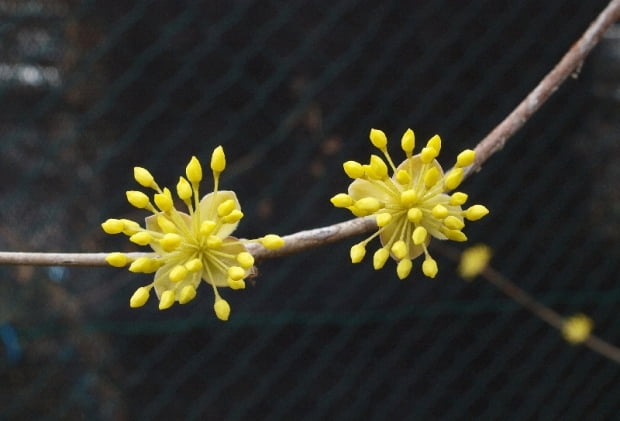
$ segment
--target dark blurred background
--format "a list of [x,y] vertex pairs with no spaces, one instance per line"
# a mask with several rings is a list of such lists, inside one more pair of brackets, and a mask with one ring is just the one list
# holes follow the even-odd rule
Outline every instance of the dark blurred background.
[[[14,0],[0,0],[0,249],[15,251],[134,251],[125,238],[104,235],[98,225],[108,217],[144,218],[124,201],[124,190],[135,187],[132,166],[147,166],[162,185],[173,186],[194,153],[207,163],[214,146],[224,144],[229,164],[221,187],[236,190],[246,216],[236,234],[250,238],[269,232],[284,234],[343,221],[351,215],[330,205],[329,198],[348,186],[341,164],[348,159],[367,160],[372,148],[367,138],[370,127],[382,128],[391,137],[393,156],[400,160],[399,139],[406,127],[414,128],[419,144],[437,132],[445,140],[440,161],[449,166],[461,149],[472,147],[528,93],[585,29],[607,1],[368,1]],[[482,281],[466,284],[454,274],[455,264],[435,252],[441,273],[433,280],[421,276],[419,260],[408,280],[397,280],[393,263],[375,273],[370,259],[352,266],[347,251],[357,238],[338,244],[261,264],[256,284],[243,291],[222,291],[233,307],[230,321],[221,324],[213,315],[211,291],[203,286],[193,303],[159,312],[153,299],[141,310],[128,309],[129,296],[150,278],[114,268],[0,267],[0,419],[156,420],[160,419],[279,420],[495,419],[613,419],[620,410],[620,367],[586,348],[567,345],[559,333]],[[463,185],[473,202],[488,205],[492,214],[466,228],[471,242],[485,242],[494,248],[494,267],[563,315],[584,311],[595,320],[597,335],[620,345],[618,268],[620,255],[620,28],[614,27],[580,69],[508,145]]]

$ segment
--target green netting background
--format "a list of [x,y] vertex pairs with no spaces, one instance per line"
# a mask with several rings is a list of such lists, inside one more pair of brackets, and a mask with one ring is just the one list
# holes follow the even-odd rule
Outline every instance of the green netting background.
[[[134,187],[132,166],[148,167],[161,184],[173,186],[193,153],[207,163],[213,146],[224,144],[229,164],[221,185],[237,192],[246,215],[237,233],[248,238],[271,232],[283,234],[344,221],[349,213],[331,207],[329,197],[347,188],[341,163],[348,159],[367,160],[372,148],[366,137],[370,127],[383,128],[396,143],[407,126],[414,129],[420,142],[438,132],[445,141],[440,161],[449,165],[458,151],[473,146],[518,103],[561,56],[607,2],[600,0],[506,1],[225,0],[0,0],[0,249],[18,251],[102,251],[133,250],[124,238],[103,235],[98,224],[108,217],[143,218],[124,201],[124,190]],[[584,348],[567,345],[558,333],[483,281],[467,284],[454,275],[454,264],[436,252],[441,272],[434,281],[421,276],[418,263],[408,280],[399,281],[392,266],[375,273],[369,260],[351,266],[348,256],[352,240],[261,264],[256,284],[243,291],[223,291],[234,311],[225,325],[214,318],[210,288],[201,288],[195,301],[160,313],[152,300],[141,310],[128,309],[129,295],[149,278],[113,268],[0,268],[0,419],[153,420],[157,419],[286,420],[488,419],[619,419],[620,367]],[[620,345],[619,287],[620,229],[620,43],[617,30],[609,34],[582,68],[500,153],[463,186],[475,201],[486,204],[492,212],[484,221],[468,225],[469,240],[494,247],[494,267],[563,315],[584,311],[596,321],[596,334]]]

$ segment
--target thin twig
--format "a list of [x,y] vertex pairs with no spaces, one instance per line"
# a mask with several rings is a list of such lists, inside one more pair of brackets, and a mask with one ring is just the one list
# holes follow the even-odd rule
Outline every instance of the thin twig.
[[[561,331],[563,330],[566,320],[563,316],[546,306],[492,267],[488,266],[478,275],[482,278],[497,288],[506,295],[536,316],[553,327]],[[592,350],[615,362],[620,364],[620,349],[595,335],[590,334],[583,344]],[[442,244],[435,247],[440,253],[455,262],[459,262],[462,253],[456,248]]]
[[607,29],[620,18],[620,0],[612,0],[593,22],[579,39],[568,51],[559,62],[509,115],[486,136],[475,148],[476,156],[475,163],[466,170],[465,177],[480,169],[481,165],[495,153],[503,148],[507,140],[517,132],[550,97],[569,76],[578,72],[585,59],[600,40]]
[[[512,282],[500,273],[491,267],[488,267],[479,275],[484,279],[496,287],[505,294],[541,319],[562,332],[566,319],[550,308],[538,301],[532,296]],[[594,335],[590,334],[588,338],[583,343],[585,346],[619,364],[620,364],[620,349],[613,345]]]
[[[603,34],[620,16],[620,0],[612,0],[574,45],[570,49],[556,66],[520,104],[494,129],[476,146],[476,162],[466,169],[465,177],[469,176],[496,152],[502,148],[510,137],[515,134],[565,80],[580,67],[586,57],[599,41]],[[257,259],[279,257],[306,250],[370,231],[375,227],[373,220],[366,218],[356,218],[342,223],[292,234],[284,237],[286,245],[277,251],[267,250],[259,245],[250,245],[249,250]],[[106,266],[105,257],[108,253],[44,253],[0,252],[0,265],[84,266]],[[142,253],[130,253],[131,258],[145,255]]]

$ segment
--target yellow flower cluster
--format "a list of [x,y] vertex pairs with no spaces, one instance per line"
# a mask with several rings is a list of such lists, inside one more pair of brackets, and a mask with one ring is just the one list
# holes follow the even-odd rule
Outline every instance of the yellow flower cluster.
[[[373,265],[376,270],[382,268],[390,256],[397,261],[397,273],[400,279],[406,278],[412,270],[412,260],[423,254],[422,273],[433,279],[438,273],[437,263],[429,254],[427,247],[432,237],[443,240],[466,241],[468,237],[462,232],[466,220],[475,221],[488,214],[488,209],[481,205],[474,205],[464,210],[462,206],[468,198],[467,194],[460,192],[448,193],[459,186],[464,176],[464,168],[472,164],[475,158],[474,150],[466,150],[460,153],[453,168],[445,174],[436,159],[441,150],[441,138],[435,134],[418,154],[413,155],[415,140],[414,132],[409,128],[402,137],[400,144],[407,158],[396,167],[387,150],[387,137],[382,130],[370,129],[370,141],[384,156],[388,163],[378,155],[371,155],[368,165],[351,160],[344,163],[344,171],[353,180],[348,189],[348,193],[340,193],[331,198],[332,204],[339,208],[346,208],[359,217],[374,215],[379,229],[368,238],[352,247],[350,255],[353,263],[359,263],[365,256],[367,243],[378,236],[383,246],[374,253]],[[391,168],[392,176],[388,175]]]
[[126,234],[131,242],[141,246],[150,246],[154,252],[134,260],[124,253],[117,252],[109,254],[106,259],[109,264],[116,267],[129,266],[129,271],[137,273],[155,273],[153,282],[136,290],[130,300],[130,306],[134,308],[143,306],[149,298],[151,289],[155,288],[160,310],[170,308],[176,301],[183,305],[194,299],[198,287],[202,280],[211,285],[215,296],[214,311],[218,318],[225,321],[230,316],[230,305],[219,294],[217,287],[246,288],[244,279],[254,272],[254,259],[244,245],[250,242],[258,242],[268,249],[279,249],[284,243],[282,238],[272,233],[255,240],[241,240],[231,236],[243,215],[234,191],[219,190],[219,177],[227,165],[223,147],[219,146],[213,151],[211,162],[214,184],[214,190],[200,199],[199,185],[203,177],[201,163],[193,156],[186,167],[186,177],[180,177],[176,187],[177,196],[186,205],[189,213],[180,212],[175,206],[173,195],[168,188],[160,188],[149,171],[140,167],[134,167],[134,178],[141,186],[155,190],[152,199],[144,192],[132,190],[126,192],[127,199],[134,207],[150,211],[154,214],[146,218],[144,228],[134,221],[126,219],[109,219],[102,223],[103,230],[109,234]]

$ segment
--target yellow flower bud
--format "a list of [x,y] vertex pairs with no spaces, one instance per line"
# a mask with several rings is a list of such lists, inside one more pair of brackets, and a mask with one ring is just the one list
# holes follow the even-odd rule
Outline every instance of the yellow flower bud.
[[422,226],[417,226],[414,230],[412,234],[412,239],[415,245],[419,245],[423,244],[426,240],[428,234],[426,229]]
[[269,235],[264,236],[260,241],[263,246],[268,249],[275,250],[280,248],[284,245],[284,241],[280,236],[273,234],[267,234]]
[[449,229],[457,230],[461,230],[464,226],[465,225],[461,218],[451,215],[447,217],[446,217],[444,221],[443,222],[445,226]]
[[404,258],[398,262],[397,267],[397,273],[398,277],[402,280],[406,278],[410,273],[412,269],[413,264],[411,259],[407,258]]
[[465,280],[470,281],[480,274],[487,266],[491,258],[491,250],[487,245],[480,244],[467,248],[462,252],[460,262],[457,270],[460,276],[464,278]]
[[215,301],[214,305],[214,309],[215,313],[219,320],[226,321],[229,319],[230,313],[231,311],[230,306],[226,300],[220,298]]
[[438,152],[433,148],[428,146],[423,148],[419,155],[422,162],[426,164],[430,163],[432,161],[438,156]]
[[404,186],[404,185],[408,185],[411,181],[411,177],[409,173],[405,170],[399,170],[396,174],[396,179],[398,183]]
[[211,168],[214,173],[219,173],[223,172],[226,166],[226,160],[223,148],[221,145],[214,149],[211,159]]
[[582,343],[589,338],[594,325],[593,321],[587,316],[583,314],[577,314],[570,317],[566,318],[562,327],[562,334],[565,340],[574,345]]
[[373,197],[366,197],[359,200],[354,205],[359,209],[363,211],[368,212],[369,215],[381,209],[382,205],[380,201]]
[[231,213],[227,215],[222,218],[222,221],[229,224],[237,222],[244,217],[244,213],[237,209],[234,209]]
[[364,166],[366,175],[370,178],[377,180],[382,180],[388,178],[388,170],[387,166],[383,160],[379,156],[372,154],[370,160],[369,166]]
[[201,259],[197,258],[194,258],[185,263],[185,268],[190,272],[198,272],[202,270],[203,269],[203,265]]
[[142,192],[138,191],[127,191],[126,196],[129,203],[133,206],[140,209],[147,208],[150,203],[148,196]]
[[397,259],[404,259],[408,254],[408,248],[406,243],[402,240],[398,240],[393,245],[392,244],[391,251]]
[[165,252],[170,252],[174,250],[179,246],[182,241],[182,237],[175,233],[166,233],[159,241],[159,243]]
[[435,135],[428,141],[426,146],[435,150],[436,152],[436,156],[439,155],[441,148],[441,139],[439,135]]
[[175,292],[171,290],[165,290],[160,297],[159,310],[164,310],[169,308],[174,304],[175,300]]
[[477,204],[479,205],[474,205],[468,208],[464,213],[465,218],[470,221],[475,221],[480,219],[485,216],[489,213],[489,211],[485,206],[481,205]]
[[200,163],[198,159],[193,155],[191,159],[186,168],[186,174],[187,178],[190,182],[194,184],[198,184],[202,179],[202,168]]
[[363,167],[359,162],[353,161],[346,161],[343,165],[344,170],[347,175],[348,176],[353,179],[361,178],[365,176],[365,171]]
[[196,295],[196,290],[194,286],[192,285],[186,285],[186,286],[182,288],[179,294],[179,303],[181,304],[185,304],[194,299]]
[[209,220],[205,221],[203,221],[200,228],[200,233],[205,236],[211,234],[216,226],[216,222]]
[[379,228],[387,225],[391,222],[392,218],[392,214],[391,214],[387,212],[383,212],[376,215],[376,222]]
[[414,149],[415,145],[415,137],[414,133],[411,129],[407,129],[403,135],[401,139],[401,147],[406,154],[407,157],[411,157],[413,149]]
[[458,187],[461,183],[463,179],[464,173],[462,168],[454,168],[448,172],[448,174],[444,178],[444,188],[447,192],[447,190],[452,190]]
[[401,191],[400,197],[400,201],[403,206],[408,207],[412,206],[418,199],[418,197],[415,191],[411,189],[410,189],[402,192]]
[[126,235],[132,235],[137,232],[141,230],[141,229],[140,225],[136,222],[128,219],[121,219],[120,221],[123,223],[124,227],[122,232]]
[[232,289],[235,290],[244,289],[246,286],[245,281],[241,279],[242,280],[234,280],[230,278],[228,278],[227,281],[228,286]]
[[388,174],[388,169],[386,163],[379,156],[372,154],[370,160],[370,165],[373,172],[378,179],[383,179],[387,178]]
[[344,193],[339,193],[331,198],[330,200],[333,205],[338,208],[346,208],[354,204],[354,201],[348,194]]
[[242,252],[237,255],[236,259],[239,264],[244,268],[247,269],[253,266],[255,261],[254,257],[249,253],[247,252]]
[[380,130],[376,129],[372,129],[370,130],[370,134],[369,136],[372,144],[383,152],[386,148],[387,142],[387,138],[384,132]]
[[105,259],[107,263],[114,267],[123,267],[127,265],[131,260],[129,257],[122,253],[118,252],[114,252],[109,254],[108,254]]
[[166,217],[164,215],[160,214],[161,215],[157,215],[157,222],[159,226],[164,233],[176,233],[177,231],[176,225],[170,220]]
[[443,219],[447,217],[449,213],[449,212],[447,208],[441,204],[437,204],[432,208],[431,212],[433,217],[437,219]]
[[150,187],[154,186],[154,179],[150,172],[144,168],[140,167],[134,167],[134,177],[137,182],[144,187],[150,188]]
[[234,200],[230,199],[227,200],[219,204],[217,208],[217,212],[220,217],[225,216],[231,213],[235,208],[236,204]]
[[169,190],[166,187],[162,193],[158,193],[154,195],[154,199],[155,203],[160,210],[164,212],[170,211],[174,206],[171,194]]
[[414,223],[418,223],[422,220],[423,216],[423,212],[418,208],[410,208],[407,213],[407,217],[409,221]]
[[232,266],[228,268],[228,275],[232,280],[237,281],[244,278],[246,275],[246,273],[244,269],[240,267],[236,266]]
[[185,201],[189,200],[191,198],[193,190],[189,182],[184,177],[180,177],[176,187],[179,198]]
[[380,248],[374,253],[373,258],[373,266],[375,270],[377,270],[382,269],[389,257],[389,251],[385,248]]
[[442,231],[446,236],[449,239],[458,242],[462,242],[467,241],[467,237],[466,236],[462,231],[458,230],[447,229]]
[[471,165],[475,160],[475,153],[473,150],[467,149],[463,151],[457,156],[456,168],[457,167],[465,167]]
[[124,231],[124,222],[118,219],[107,219],[106,221],[101,224],[102,229],[108,234],[118,234]]
[[157,271],[158,265],[151,258],[145,257],[139,257],[130,264],[128,270],[134,273],[151,273]]
[[142,231],[136,233],[129,237],[129,240],[134,243],[141,246],[145,246],[152,242],[153,240],[152,236],[147,232],[146,231]]
[[438,271],[438,267],[436,261],[429,256],[423,261],[422,268],[423,273],[428,277],[433,278],[437,275]]
[[346,209],[349,209],[353,215],[359,217],[368,216],[369,214],[369,213],[356,207],[355,205],[349,207]]
[[176,265],[171,271],[169,275],[170,280],[173,282],[179,282],[183,280],[187,277],[188,271],[183,265]]
[[207,247],[212,249],[216,249],[221,247],[223,242],[222,239],[214,235],[209,235],[207,238]]
[[465,193],[459,192],[454,192],[450,197],[449,205],[459,206],[463,205],[467,200],[469,196]]
[[130,299],[130,308],[138,308],[143,306],[148,301],[149,297],[150,288],[144,287],[139,287],[134,293]]
[[362,261],[366,253],[366,249],[364,244],[362,242],[351,247],[350,252],[350,256],[352,263],[358,263]]
[[424,182],[426,187],[429,188],[433,187],[439,180],[441,178],[441,174],[440,173],[436,167],[431,167],[424,175]]

